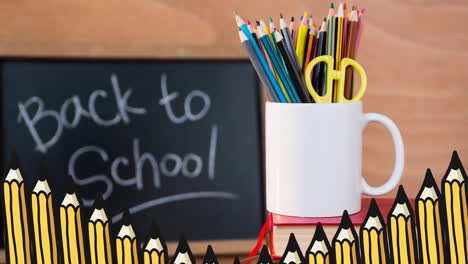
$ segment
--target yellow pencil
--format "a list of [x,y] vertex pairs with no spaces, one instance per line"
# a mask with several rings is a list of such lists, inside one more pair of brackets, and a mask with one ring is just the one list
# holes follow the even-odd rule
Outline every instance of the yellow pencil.
[[300,264],[305,262],[302,252],[295,237],[293,233],[291,233],[289,237],[289,240],[285,250],[279,263],[289,264],[290,263]]
[[388,223],[390,255],[394,264],[408,264],[419,263],[418,260],[416,250],[416,242],[414,218],[413,211],[405,192],[403,186],[400,185],[395,201],[388,215]]
[[445,202],[445,211],[447,218],[447,243],[450,254],[451,263],[466,263],[468,260],[467,251],[467,229],[468,214],[467,209],[467,197],[466,186],[467,176],[458,155],[454,150],[450,164],[445,175],[442,180],[442,192]]
[[28,221],[24,189],[24,182],[20,170],[16,153],[12,153],[10,160],[10,169],[3,183],[3,193],[4,197],[3,201],[5,220],[7,241],[6,242],[6,257],[7,263],[15,264],[18,263],[31,263],[30,241],[29,236]]
[[321,224],[322,223],[318,223],[313,237],[311,242],[306,252],[306,258],[309,262],[309,264],[330,264],[330,257],[331,247],[326,235]]
[[359,247],[359,243],[358,236],[356,232],[349,216],[348,212],[345,210],[343,214],[341,222],[335,235],[332,241],[332,245],[334,253],[335,262],[333,263],[340,264],[356,264],[360,263]]
[[[340,67],[342,52],[343,30],[344,16],[343,3],[340,3],[336,16],[336,23],[337,21],[336,29],[337,27],[335,45],[336,45],[335,60],[335,69],[340,71]],[[337,103],[337,98],[336,87],[338,87],[338,81],[335,81],[333,92],[333,101]]]
[[144,264],[168,264],[168,254],[167,247],[165,243],[160,234],[159,229],[155,223],[153,222],[150,229],[150,233],[143,247],[143,258]]
[[273,264],[273,261],[266,246],[264,244],[261,250],[259,258],[257,262],[257,264]]
[[386,226],[383,218],[375,200],[376,199],[372,199],[369,208],[367,215],[360,229],[360,236],[362,255],[362,259],[364,264],[382,263],[383,264],[389,263],[388,256],[387,247],[388,249],[387,241]]
[[170,263],[173,264],[195,264],[195,259],[187,242],[184,236],[179,241],[179,243]]
[[52,193],[50,187],[46,178],[46,174],[45,170],[41,170],[39,178],[32,192],[31,197],[32,219],[34,231],[34,235],[36,258],[36,263],[40,264],[47,263],[57,263],[58,261],[55,228],[53,209]]
[[94,210],[88,222],[89,248],[91,263],[96,264],[112,264],[112,258],[111,243],[109,233],[109,224],[108,219],[103,206],[103,200],[99,194],[94,204]]
[[219,263],[216,255],[211,245],[208,245],[204,258],[203,262],[201,263],[206,264],[217,264]]
[[304,12],[303,18],[300,25],[298,30],[298,34],[296,46],[296,53],[300,67],[302,70],[304,63],[304,56],[308,31],[308,23],[307,12]]
[[424,181],[416,198],[416,208],[418,224],[417,225],[418,230],[419,252],[419,258],[423,264],[437,263],[444,264],[444,243],[443,239],[440,209],[440,192],[430,169],[427,169]]
[[136,237],[135,233],[131,224],[130,215],[127,209],[124,213],[122,220],[122,226],[116,238],[115,244],[116,244],[115,251],[116,249],[116,258],[118,264],[138,264],[137,244]]
[[81,208],[74,190],[70,188],[65,195],[60,207],[60,220],[62,243],[63,259],[65,264],[80,264],[85,263],[85,256],[83,238],[81,212]]

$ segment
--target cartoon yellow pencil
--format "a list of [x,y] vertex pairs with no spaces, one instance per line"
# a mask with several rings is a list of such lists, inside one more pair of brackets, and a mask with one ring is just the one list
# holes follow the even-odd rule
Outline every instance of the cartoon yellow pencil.
[[168,264],[168,254],[167,247],[163,239],[160,234],[159,229],[154,221],[151,226],[149,235],[145,242],[142,250],[143,260],[144,264]]
[[447,218],[447,243],[450,254],[451,263],[467,263],[468,259],[467,253],[468,237],[467,231],[468,231],[467,223],[468,219],[467,204],[467,195],[466,188],[467,176],[459,157],[456,151],[454,150],[451,161],[445,175],[442,180],[442,195],[445,201],[445,211]]
[[176,250],[172,258],[170,263],[173,264],[195,264],[195,257],[194,257],[190,248],[185,238],[185,237],[182,236],[180,240]]
[[273,261],[270,254],[269,253],[267,248],[264,244],[261,250],[259,258],[257,262],[257,264],[273,264]]
[[47,172],[43,167],[39,172],[39,178],[32,192],[31,196],[32,222],[33,222],[36,259],[36,263],[40,264],[47,263],[58,263],[58,256],[56,239],[52,195],[50,187],[46,178]]
[[415,233],[414,214],[412,208],[403,187],[400,184],[396,198],[388,216],[388,227],[389,239],[390,255],[394,264],[408,264],[419,263],[418,260],[416,250],[417,246]]
[[388,251],[386,227],[385,223],[377,204],[374,198],[371,201],[368,212],[364,221],[360,229],[360,236],[362,255],[362,259],[364,264],[382,263],[382,264],[389,263],[388,258]]
[[281,259],[279,263],[284,263],[288,264],[291,263],[300,264],[305,262],[302,252],[295,237],[293,233],[291,233],[289,237],[289,240],[285,250]]
[[237,255],[234,259],[233,264],[241,264],[238,256]]
[[60,206],[60,223],[61,231],[63,260],[64,264],[85,264],[85,251],[83,239],[83,234],[81,212],[81,208],[75,192],[71,186],[67,191],[64,198]]
[[205,264],[219,264],[216,254],[215,254],[213,249],[211,245],[208,245],[204,258],[204,259],[202,263]]
[[24,182],[19,167],[18,159],[16,153],[12,152],[10,159],[10,169],[3,183],[3,190],[4,200],[3,198],[4,213],[7,237],[6,246],[7,251],[6,256],[7,263],[15,264],[18,263],[31,263],[30,243],[26,205],[24,190]]
[[443,264],[444,263],[444,244],[442,232],[442,226],[440,208],[440,192],[430,169],[427,169],[425,178],[423,183],[416,198],[417,228],[419,247],[419,258],[422,264],[438,263]]
[[318,223],[313,237],[311,242],[306,252],[306,258],[309,262],[309,264],[330,264],[331,247],[323,228],[321,224],[322,223]]
[[130,214],[127,209],[124,213],[122,220],[122,226],[117,236],[116,241],[116,256],[118,264],[138,264],[137,245],[136,236],[130,221]]
[[112,258],[111,243],[109,235],[109,224],[108,219],[103,206],[103,200],[99,194],[94,204],[94,210],[88,222],[89,248],[91,263],[102,264],[112,264]]
[[359,243],[358,236],[355,230],[348,213],[346,209],[342,215],[342,219],[337,231],[332,241],[332,247],[334,252],[335,264],[356,264],[360,263],[359,247]]

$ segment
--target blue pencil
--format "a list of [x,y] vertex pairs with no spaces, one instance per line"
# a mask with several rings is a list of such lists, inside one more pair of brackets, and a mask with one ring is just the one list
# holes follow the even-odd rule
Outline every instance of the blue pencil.
[[296,89],[293,84],[288,73],[284,67],[284,64],[281,58],[279,57],[277,52],[270,39],[263,29],[260,27],[258,28],[259,38],[262,44],[269,55],[270,58],[276,69],[283,84],[293,103],[299,103],[301,102],[297,94]]
[[239,28],[247,37],[252,45],[253,48],[262,66],[265,70],[268,78],[272,84],[278,98],[280,102],[285,103],[287,102],[286,98],[282,92],[280,87],[273,74],[267,63],[258,46],[256,42],[253,38],[247,26],[241,17],[237,14],[235,14],[235,16],[236,22]]

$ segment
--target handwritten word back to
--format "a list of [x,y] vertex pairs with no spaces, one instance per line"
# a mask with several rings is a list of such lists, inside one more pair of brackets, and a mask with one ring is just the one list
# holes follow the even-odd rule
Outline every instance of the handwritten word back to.
[[[44,161],[49,169],[49,180],[52,186],[58,188],[72,181],[78,190],[85,208],[92,206],[96,194],[102,194],[108,205],[108,212],[115,222],[120,220],[122,210],[127,209],[145,221],[137,227],[137,233],[145,233],[152,219],[156,217],[169,239],[177,239],[182,231],[194,239],[225,239],[254,237],[261,223],[262,205],[260,142],[257,79],[249,64],[238,62],[121,62],[47,61],[4,61],[2,74],[4,135],[3,142],[5,158],[14,147],[21,157],[26,177],[35,179],[39,162]],[[65,193],[57,190],[58,198]]]

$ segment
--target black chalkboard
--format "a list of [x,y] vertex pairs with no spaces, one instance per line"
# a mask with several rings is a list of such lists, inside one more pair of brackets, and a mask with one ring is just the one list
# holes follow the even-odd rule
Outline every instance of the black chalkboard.
[[141,240],[145,235],[152,219],[156,220],[167,240],[177,240],[182,232],[191,240],[244,239],[256,237],[261,226],[264,209],[262,194],[258,81],[251,64],[243,61],[124,61],[44,60],[3,60],[1,68],[2,159],[5,165],[11,149],[16,149],[21,160],[27,194],[33,189],[40,162],[45,162],[49,170],[48,177],[56,206],[62,202],[67,182],[73,181],[84,204],[84,222],[90,217],[92,201],[98,193],[104,194],[108,217],[113,219],[113,229],[120,227],[119,218],[123,209],[128,208],[133,215],[137,235]]

